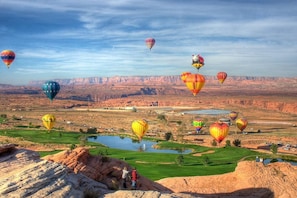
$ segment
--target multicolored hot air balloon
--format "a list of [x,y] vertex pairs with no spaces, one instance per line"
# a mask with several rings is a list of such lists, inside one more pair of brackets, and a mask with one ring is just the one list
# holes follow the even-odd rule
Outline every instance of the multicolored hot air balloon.
[[229,114],[230,119],[234,121],[237,117],[238,116],[238,112],[233,111],[232,110]]
[[198,94],[203,87],[205,83],[205,79],[203,75],[199,74],[189,74],[185,80],[185,83],[187,87],[193,94],[195,97]]
[[227,77],[227,73],[225,72],[218,72],[217,74],[217,78],[222,85],[223,83]]
[[52,101],[58,93],[60,89],[60,87],[59,83],[58,83],[54,81],[48,81],[44,83],[42,87],[42,89],[46,96]]
[[241,131],[242,133],[243,131],[246,127],[248,124],[248,123],[247,119],[243,118],[240,118],[236,120],[236,124],[237,126]]
[[216,142],[221,143],[225,138],[228,134],[229,130],[229,125],[225,123],[221,122],[216,122],[212,124],[211,124],[209,128],[209,131],[211,135],[215,140]]
[[132,129],[133,133],[137,136],[139,141],[141,141],[143,137],[147,131],[149,127],[149,126],[146,120],[142,119],[143,120],[136,120],[132,122]]
[[190,72],[183,72],[181,75],[181,79],[185,84],[187,76],[192,73]]
[[1,53],[1,58],[5,65],[9,68],[12,62],[14,61],[15,57],[15,53],[11,50],[3,50]]
[[54,115],[50,114],[47,114],[43,116],[42,119],[43,124],[48,130],[49,131],[52,129],[55,123],[56,119]]
[[198,134],[203,127],[204,125],[205,124],[203,120],[199,118],[195,118],[197,119],[193,120],[193,123],[192,123],[195,128],[196,128],[196,131]]
[[151,50],[155,43],[155,39],[153,38],[147,38],[145,41],[147,47]]
[[204,67],[204,58],[198,54],[199,55],[192,55],[192,66],[199,70],[203,65]]

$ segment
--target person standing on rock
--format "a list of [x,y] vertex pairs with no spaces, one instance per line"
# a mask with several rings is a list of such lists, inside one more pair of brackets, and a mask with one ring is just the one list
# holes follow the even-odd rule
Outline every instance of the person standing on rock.
[[129,170],[128,172],[127,167],[124,167],[122,173],[122,180],[123,188],[126,189],[127,187],[127,182],[129,174]]
[[132,187],[132,190],[136,190],[137,182],[138,175],[136,169],[137,168],[133,168],[132,172],[131,173],[131,179],[132,185],[131,183]]

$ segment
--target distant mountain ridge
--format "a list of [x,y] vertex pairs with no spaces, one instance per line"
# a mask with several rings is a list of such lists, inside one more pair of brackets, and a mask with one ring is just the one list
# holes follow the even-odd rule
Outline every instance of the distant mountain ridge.
[[[143,84],[150,85],[155,84],[155,85],[167,83],[172,85],[174,84],[178,85],[183,84],[182,79],[181,81],[180,75],[173,75],[169,76],[125,76],[103,77],[89,77],[83,78],[61,79],[52,79],[62,85],[77,85],[112,84],[132,84],[136,83],[140,85]],[[265,81],[270,82],[282,82],[297,83],[297,77],[267,77],[245,76],[228,76],[225,83],[247,81],[257,81],[261,82]],[[206,82],[211,83],[218,83],[216,76],[205,76]],[[27,84],[30,86],[38,86],[42,85],[45,81],[38,80],[40,81],[31,81]]]

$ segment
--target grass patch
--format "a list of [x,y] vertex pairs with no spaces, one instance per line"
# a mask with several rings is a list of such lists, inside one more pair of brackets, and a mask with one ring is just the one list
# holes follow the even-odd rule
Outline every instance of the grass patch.
[[[125,161],[130,165],[137,168],[140,174],[152,180],[157,180],[168,177],[189,176],[195,176],[214,175],[226,173],[234,171],[239,161],[244,160],[255,160],[256,156],[267,158],[271,157],[272,155],[261,153],[247,149],[238,147],[231,147],[231,146],[223,148],[211,147],[212,148],[191,144],[181,144],[173,142],[161,141],[158,142],[159,148],[180,150],[187,149],[191,149],[193,152],[189,154],[180,153],[176,154],[162,153],[156,153],[122,150],[109,148],[97,143],[85,141],[84,145],[94,147],[89,151],[93,155],[102,155],[111,158],[116,158]],[[82,139],[89,135],[76,132],[54,131],[48,132],[47,130],[29,129],[13,129],[9,130],[0,130],[0,135],[7,136],[42,144],[63,144],[71,146],[72,145],[80,145]],[[53,151],[45,151],[39,152],[42,157],[60,152],[58,149]],[[203,154],[199,156],[194,156],[194,152]],[[183,159],[179,161],[176,159]]]

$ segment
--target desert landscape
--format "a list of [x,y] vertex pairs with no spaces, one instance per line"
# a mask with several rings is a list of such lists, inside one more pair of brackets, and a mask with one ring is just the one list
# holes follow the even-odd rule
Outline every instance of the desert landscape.
[[[219,84],[216,78],[210,76],[206,77],[206,84],[197,96],[193,96],[182,82],[179,76],[161,76],[147,77],[134,77],[86,78],[82,79],[56,80],[61,86],[61,90],[52,102],[44,94],[40,88],[43,82],[35,81],[26,86],[0,85],[1,113],[7,115],[9,121],[0,125],[1,130],[12,128],[16,125],[42,125],[41,118],[45,113],[52,113],[57,117],[55,128],[73,132],[86,131],[90,128],[95,128],[98,133],[124,133],[132,135],[131,124],[133,120],[143,118],[147,120],[150,126],[146,136],[150,137],[163,138],[166,132],[172,132],[175,141],[186,143],[193,143],[204,146],[211,147],[212,138],[209,134],[208,128],[210,124],[222,118],[228,118],[228,114],[211,115],[193,114],[183,113],[190,110],[203,110],[207,109],[233,111],[239,112],[238,117],[248,119],[248,125],[243,133],[232,123],[226,140],[240,139],[242,147],[253,149],[262,152],[269,152],[269,144],[274,143],[279,145],[278,152],[284,154],[297,155],[297,105],[296,101],[297,85],[297,78],[253,77],[228,77],[224,84]],[[232,197],[232,192],[245,188],[262,188],[262,194],[255,195],[255,190],[250,197],[293,197],[296,190],[285,194],[282,185],[296,185],[296,176],[280,182],[284,182],[279,188],[267,184],[273,174],[259,164],[247,163],[242,162],[237,169],[240,173],[231,173],[227,176],[212,176],[206,177],[208,182],[213,182],[216,178],[223,177],[226,181],[236,177],[237,185],[220,195],[220,187],[213,186],[209,189],[205,186],[199,188],[197,181],[202,178],[187,178],[188,187],[184,187],[185,180],[177,178],[167,178],[158,183],[171,192],[177,193],[186,192],[203,197],[211,197],[208,193],[215,193],[217,197]],[[17,144],[19,149],[27,149],[33,151],[39,151],[59,149],[66,150],[70,145],[39,145],[24,141],[4,137],[0,137],[1,142]],[[191,122],[196,116],[205,119],[205,125],[200,134],[196,134]],[[253,169],[250,167],[257,167],[258,172],[252,176],[254,185],[245,180],[240,183],[242,178],[247,177],[243,172]],[[283,170],[283,166],[290,166],[277,163],[270,171],[277,170]],[[257,183],[256,178],[260,175],[267,182]],[[160,122],[158,115],[165,115],[166,122]],[[233,197],[238,197],[243,191],[235,193]],[[50,159],[52,161],[59,161],[59,157]],[[191,183],[197,183],[197,188],[193,187]],[[287,167],[289,171],[297,168]],[[159,190],[147,188],[142,190]],[[244,193],[247,198],[248,193]]]

